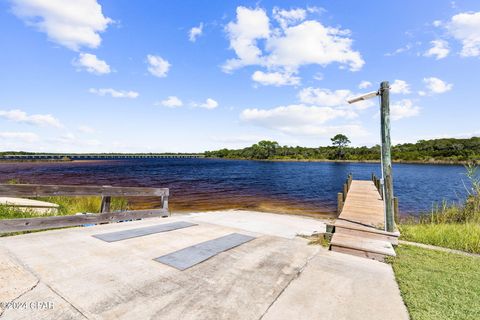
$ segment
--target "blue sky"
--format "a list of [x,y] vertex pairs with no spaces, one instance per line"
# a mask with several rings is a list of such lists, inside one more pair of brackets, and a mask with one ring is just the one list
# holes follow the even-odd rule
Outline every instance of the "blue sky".
[[392,136],[395,143],[439,137],[468,137],[480,134],[480,110],[477,96],[480,66],[480,1],[390,1],[380,4],[376,1],[174,1],[81,0],[73,1],[49,0],[12,0],[0,2],[0,71],[0,150],[18,150],[64,152],[196,152],[215,149],[244,147],[263,139],[277,140],[281,145],[325,146],[336,133],[346,133],[354,145],[373,145],[379,141],[378,100],[356,105],[347,105],[344,100],[356,94],[376,90],[383,79],[391,82]]

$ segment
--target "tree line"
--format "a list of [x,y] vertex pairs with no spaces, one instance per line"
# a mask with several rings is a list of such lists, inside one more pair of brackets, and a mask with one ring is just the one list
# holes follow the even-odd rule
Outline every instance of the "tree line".
[[[206,157],[217,158],[240,159],[277,160],[340,160],[363,161],[374,161],[380,159],[380,146],[376,145],[371,147],[364,146],[358,147],[349,147],[350,141],[344,134],[339,134],[332,138],[332,146],[311,147],[291,146],[281,146],[275,141],[264,140],[243,149],[224,149],[213,151],[208,151],[204,153]],[[398,161],[408,161],[431,162],[435,161],[454,162],[480,161],[480,137],[473,137],[468,139],[456,139],[452,138],[425,140],[420,140],[415,143],[407,143],[394,145],[392,148],[392,159]]]

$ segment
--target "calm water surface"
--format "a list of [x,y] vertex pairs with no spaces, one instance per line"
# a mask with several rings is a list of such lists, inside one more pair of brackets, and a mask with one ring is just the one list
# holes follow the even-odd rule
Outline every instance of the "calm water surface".
[[[170,204],[173,211],[237,208],[291,212],[322,213],[336,211],[336,194],[342,190],[342,186],[348,173],[353,173],[354,179],[370,179],[372,171],[380,176],[380,164],[360,163],[283,162],[244,161],[207,159],[132,159],[117,161],[75,162],[55,163],[0,163],[0,183],[14,178],[26,183],[132,186],[167,187],[171,190]],[[463,184],[466,180],[464,166],[409,164],[395,164],[393,168],[395,193],[399,198],[401,214],[415,214],[431,210],[433,204],[442,200],[457,201],[464,199],[465,189]]]

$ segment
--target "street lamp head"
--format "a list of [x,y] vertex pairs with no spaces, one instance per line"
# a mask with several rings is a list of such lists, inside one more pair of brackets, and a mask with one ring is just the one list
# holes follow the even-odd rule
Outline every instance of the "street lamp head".
[[367,100],[373,98],[378,95],[379,95],[379,92],[377,91],[374,91],[367,93],[350,99],[346,101],[350,104],[365,100]]

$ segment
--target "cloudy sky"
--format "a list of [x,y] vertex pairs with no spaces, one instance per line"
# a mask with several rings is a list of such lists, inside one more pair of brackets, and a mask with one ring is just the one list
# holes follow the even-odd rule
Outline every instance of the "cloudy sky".
[[182,1],[74,0],[11,0],[0,2],[0,139],[0,150],[13,150],[75,152],[181,152],[243,147],[262,139],[271,139],[287,145],[319,146],[329,144],[329,138],[339,132],[348,135],[354,145],[372,145],[378,142],[379,123],[377,99],[349,107],[345,100],[356,94],[376,90],[383,79],[391,82],[392,134],[394,142],[408,142],[437,137],[467,137],[480,134],[479,82],[480,72],[480,1],[385,1],[380,5],[375,1]]

